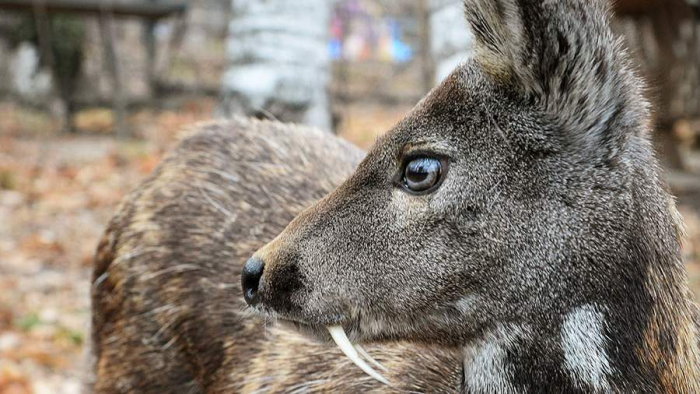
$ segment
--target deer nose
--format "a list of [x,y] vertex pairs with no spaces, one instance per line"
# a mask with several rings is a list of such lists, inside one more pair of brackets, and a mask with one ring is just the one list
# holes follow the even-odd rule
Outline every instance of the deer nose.
[[264,261],[258,258],[254,257],[247,261],[243,268],[241,281],[244,298],[248,305],[253,306],[257,304],[259,300],[258,293],[258,288],[264,269]]

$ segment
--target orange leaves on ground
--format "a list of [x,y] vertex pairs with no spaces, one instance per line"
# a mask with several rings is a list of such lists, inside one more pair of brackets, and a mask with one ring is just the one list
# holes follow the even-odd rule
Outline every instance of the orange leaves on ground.
[[79,393],[82,364],[82,346],[87,337],[86,329],[89,318],[89,295],[92,258],[99,239],[117,205],[143,178],[154,170],[167,150],[175,143],[179,130],[189,124],[210,118],[213,105],[204,101],[187,105],[184,111],[145,111],[129,117],[128,125],[139,139],[119,140],[107,135],[112,115],[102,110],[88,112],[78,119],[79,126],[88,129],[89,134],[71,135],[57,135],[49,117],[0,102],[0,241],[0,347],[0,393]]
[[23,372],[17,364],[0,358],[0,393],[5,394],[29,394],[33,392],[29,379]]

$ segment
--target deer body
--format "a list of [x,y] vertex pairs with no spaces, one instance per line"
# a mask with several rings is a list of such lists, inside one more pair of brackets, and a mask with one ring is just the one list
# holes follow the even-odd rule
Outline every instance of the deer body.
[[[278,123],[237,121],[198,126],[199,134],[187,139],[121,207],[98,250],[93,288],[93,334],[97,392],[279,392],[350,391],[499,393],[544,392],[622,393],[641,392],[700,393],[697,311],[690,298],[680,254],[680,224],[672,199],[662,186],[648,136],[649,113],[640,85],[611,31],[603,2],[579,0],[466,0],[467,17],[477,43],[476,54],[422,100],[410,114],[374,146],[366,156],[333,137]],[[328,326],[346,333],[351,342],[364,344],[385,368],[390,387],[371,379],[329,346]],[[264,325],[265,318],[281,322],[283,327]],[[240,282],[248,308],[240,301]]]
[[[301,334],[255,317],[246,311],[240,292],[239,278],[242,264],[255,250],[276,236],[297,213],[332,190],[352,172],[364,153],[351,145],[324,133],[287,124],[242,120],[196,125],[194,135],[184,140],[144,184],[124,201],[109,227],[97,254],[93,288],[93,351],[95,358],[95,381],[89,386],[97,393],[132,392],[157,393],[225,393],[266,391],[277,392],[313,390],[329,392],[359,392],[385,389],[354,366],[336,349],[310,341]],[[394,371],[397,381],[406,380],[405,390],[455,392],[461,381],[461,355],[457,349],[440,349],[403,343],[383,347],[381,353],[367,349]]]

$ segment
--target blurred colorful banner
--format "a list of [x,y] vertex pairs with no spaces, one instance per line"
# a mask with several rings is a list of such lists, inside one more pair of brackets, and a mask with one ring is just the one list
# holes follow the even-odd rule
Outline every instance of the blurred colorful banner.
[[385,62],[402,63],[410,61],[413,56],[413,48],[403,39],[404,32],[414,21],[387,14],[386,10],[375,2],[359,0],[345,0],[337,3],[331,17],[330,30],[329,51],[332,60],[359,61],[376,60]]

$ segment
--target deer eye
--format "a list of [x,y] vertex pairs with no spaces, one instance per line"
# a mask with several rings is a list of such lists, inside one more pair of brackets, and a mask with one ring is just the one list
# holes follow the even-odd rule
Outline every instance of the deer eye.
[[433,190],[438,185],[443,174],[443,165],[440,159],[426,157],[419,157],[413,159],[406,164],[403,174],[402,186],[410,192],[423,194]]

